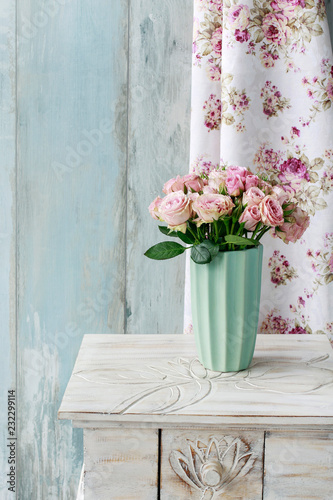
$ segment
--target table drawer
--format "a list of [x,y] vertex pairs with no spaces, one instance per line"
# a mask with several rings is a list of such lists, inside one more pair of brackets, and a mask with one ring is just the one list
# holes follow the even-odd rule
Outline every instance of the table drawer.
[[208,500],[219,498],[231,500],[262,500],[264,436],[264,432],[247,432],[224,429],[212,430],[199,429],[193,430],[170,430],[162,430],[161,447],[161,500],[187,499]]
[[309,500],[332,500],[333,496],[333,432],[302,431],[304,432],[267,432],[265,442],[265,465],[264,488],[264,500],[271,500],[281,499],[286,500],[296,499]]
[[84,433],[84,500],[155,500],[158,496],[158,461],[159,431],[152,429],[86,429]]

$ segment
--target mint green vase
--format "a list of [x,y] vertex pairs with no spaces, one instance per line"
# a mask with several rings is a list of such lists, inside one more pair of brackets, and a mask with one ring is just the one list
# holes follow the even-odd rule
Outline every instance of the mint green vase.
[[196,264],[191,259],[191,294],[193,327],[199,359],[205,368],[216,371],[231,372],[247,369],[252,360],[255,346],[259,316],[263,246],[261,245],[247,250],[220,252],[210,264]]

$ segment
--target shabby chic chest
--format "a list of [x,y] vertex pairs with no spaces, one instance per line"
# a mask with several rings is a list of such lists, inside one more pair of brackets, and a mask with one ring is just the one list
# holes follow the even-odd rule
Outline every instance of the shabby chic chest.
[[219,500],[250,500],[333,499],[333,351],[325,336],[307,335],[280,336],[258,335],[254,359],[249,369],[238,373],[223,373],[208,371],[197,360],[193,336],[180,335],[85,335],[83,342],[59,411],[59,418],[73,420],[73,426],[84,428],[84,465],[78,497],[87,500]]

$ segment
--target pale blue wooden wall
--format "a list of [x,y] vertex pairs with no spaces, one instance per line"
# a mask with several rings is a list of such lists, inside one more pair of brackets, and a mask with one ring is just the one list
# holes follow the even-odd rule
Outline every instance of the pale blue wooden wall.
[[23,500],[74,500],[82,461],[82,436],[79,430],[73,431],[70,423],[57,421],[57,411],[84,333],[182,333],[184,260],[155,264],[143,256],[144,251],[159,238],[156,225],[146,209],[167,177],[188,169],[190,100],[192,0],[42,0],[2,0],[0,7],[0,50],[2,55],[0,97],[2,116],[0,134],[1,147],[0,238],[2,261],[6,263],[1,272],[1,320],[3,331],[1,362],[3,388],[1,420],[1,499],[13,498],[6,485],[6,390],[16,387],[18,406],[18,499]]
[[15,228],[16,212],[16,91],[16,38],[15,34],[16,12],[15,0],[1,0],[0,5],[0,319],[1,337],[0,360],[0,378],[1,382],[0,405],[0,498],[14,498],[13,494],[8,492],[6,483],[8,470],[7,455],[7,391],[16,388],[16,252],[16,232]]
[[[74,500],[82,457],[81,431],[72,431],[70,423],[57,421],[57,411],[83,335],[87,333],[182,333],[184,259],[155,264],[142,256],[146,248],[157,241],[157,228],[147,213],[147,207],[166,179],[188,168],[189,142],[192,0],[1,0],[0,7],[0,145],[0,255],[2,263],[0,278],[1,362],[0,464],[1,468],[0,496],[5,500],[13,498],[6,486],[7,390],[16,387],[18,394],[18,500]],[[329,15],[332,26],[333,14],[330,4]]]

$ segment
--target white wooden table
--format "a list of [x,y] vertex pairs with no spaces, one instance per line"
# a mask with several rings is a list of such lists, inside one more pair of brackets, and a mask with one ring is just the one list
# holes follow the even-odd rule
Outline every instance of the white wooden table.
[[306,335],[275,336],[259,334],[252,364],[248,370],[232,374],[206,371],[197,360],[193,336],[179,335],[85,335],[83,342],[59,411],[59,418],[73,420],[73,426],[84,428],[84,462],[81,489],[84,500],[173,500],[184,499],[211,500],[215,499],[244,500],[333,499],[333,352],[326,336]]

